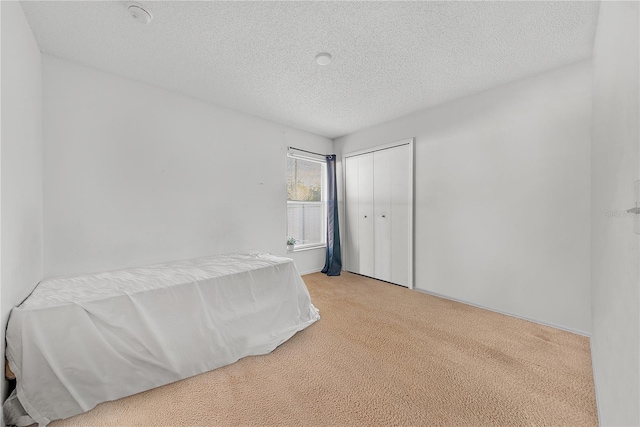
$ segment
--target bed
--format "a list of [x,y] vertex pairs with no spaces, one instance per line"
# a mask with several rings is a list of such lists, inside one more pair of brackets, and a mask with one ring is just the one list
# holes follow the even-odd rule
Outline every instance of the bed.
[[66,418],[89,410],[102,402],[124,397],[208,371],[234,362],[245,356],[269,353],[296,333],[319,319],[318,311],[311,303],[309,294],[292,260],[261,253],[248,253],[213,256],[95,274],[49,279],[40,283],[28,298],[11,312],[6,335],[9,367],[16,377],[16,388],[4,405],[5,423],[25,425],[35,422],[43,426],[56,419]]

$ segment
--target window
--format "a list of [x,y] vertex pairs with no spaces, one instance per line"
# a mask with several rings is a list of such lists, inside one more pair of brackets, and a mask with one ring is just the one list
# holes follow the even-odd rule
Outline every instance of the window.
[[296,238],[296,248],[301,248],[319,246],[324,246],[326,242],[326,211],[325,202],[326,162],[319,160],[288,155],[287,164],[287,220],[288,233],[287,238]]

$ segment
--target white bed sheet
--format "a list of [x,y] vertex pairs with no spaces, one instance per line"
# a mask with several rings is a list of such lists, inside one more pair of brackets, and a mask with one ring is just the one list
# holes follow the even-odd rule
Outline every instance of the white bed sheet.
[[318,311],[311,303],[309,293],[292,260],[260,253],[215,256],[102,273],[50,279],[42,282],[22,304],[12,310],[7,329],[7,359],[17,378],[17,398],[8,399],[4,406],[5,422],[18,422],[20,404],[34,421],[43,426],[56,419],[66,418],[86,411],[105,401],[114,400],[182,379],[232,363],[245,356],[269,353],[296,333],[319,319]]

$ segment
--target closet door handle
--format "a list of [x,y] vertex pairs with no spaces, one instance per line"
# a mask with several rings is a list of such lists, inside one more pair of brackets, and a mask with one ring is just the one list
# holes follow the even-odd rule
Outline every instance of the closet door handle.
[[382,214],[384,215],[381,215],[381,218],[386,218],[386,215]]
[[367,218],[367,215],[364,215],[364,218]]

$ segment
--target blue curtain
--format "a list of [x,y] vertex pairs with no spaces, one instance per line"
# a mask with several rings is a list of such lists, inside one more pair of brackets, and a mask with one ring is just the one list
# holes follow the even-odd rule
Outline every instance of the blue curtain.
[[327,193],[327,234],[326,238],[327,244],[325,267],[321,271],[329,276],[339,276],[342,268],[338,212],[336,170],[336,155],[326,155],[328,192]]

